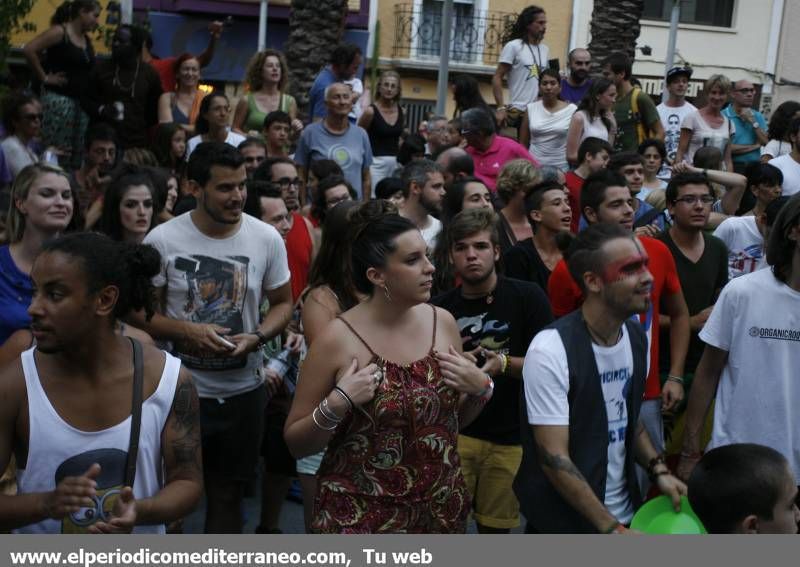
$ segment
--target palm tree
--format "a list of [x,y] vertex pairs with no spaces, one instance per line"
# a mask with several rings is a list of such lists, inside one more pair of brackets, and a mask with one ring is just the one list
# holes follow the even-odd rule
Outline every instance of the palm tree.
[[301,113],[305,111],[309,100],[309,91],[318,72],[328,63],[331,52],[343,37],[348,7],[348,0],[292,0],[289,18],[289,34],[285,49],[290,71],[289,91],[296,99]]
[[640,33],[640,20],[644,7],[644,0],[595,0],[590,24],[591,40],[588,48],[592,57],[593,72],[599,71],[605,58],[613,52],[621,51],[627,54],[631,60],[635,59],[636,41]]

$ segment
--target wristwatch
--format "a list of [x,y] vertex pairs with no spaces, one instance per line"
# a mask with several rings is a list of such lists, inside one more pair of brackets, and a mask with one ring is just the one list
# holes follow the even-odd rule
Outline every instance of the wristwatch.
[[257,336],[259,340],[258,341],[257,345],[260,346],[264,346],[268,341],[267,337],[259,330],[255,330],[257,331],[251,333]]

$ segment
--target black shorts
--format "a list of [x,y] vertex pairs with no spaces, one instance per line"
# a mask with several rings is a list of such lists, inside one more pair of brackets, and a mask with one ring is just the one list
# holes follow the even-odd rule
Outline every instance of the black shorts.
[[264,412],[266,404],[266,390],[262,385],[254,390],[222,400],[214,398],[200,398],[200,412],[204,474],[208,477],[217,477],[234,481],[247,482],[256,477],[261,438],[264,427]]
[[264,435],[261,447],[261,454],[264,459],[264,470],[270,473],[279,474],[292,477],[296,476],[296,462],[294,458],[291,454],[285,441],[283,433],[287,415],[283,413],[267,412],[265,419]]

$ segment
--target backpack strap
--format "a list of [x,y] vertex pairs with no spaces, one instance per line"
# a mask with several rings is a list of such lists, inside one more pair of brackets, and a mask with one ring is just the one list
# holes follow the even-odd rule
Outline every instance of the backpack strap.
[[133,390],[131,416],[131,424],[129,445],[127,455],[125,473],[125,477],[123,486],[129,486],[133,489],[133,484],[135,479],[137,463],[143,399],[143,362],[142,347],[138,340],[129,337],[133,351],[133,364],[134,368],[133,381]]
[[639,87],[633,87],[631,95],[631,108],[633,116],[636,122],[636,130],[638,142],[640,144],[647,138],[647,132],[642,122],[642,117],[639,111],[639,105],[638,98],[642,91]]

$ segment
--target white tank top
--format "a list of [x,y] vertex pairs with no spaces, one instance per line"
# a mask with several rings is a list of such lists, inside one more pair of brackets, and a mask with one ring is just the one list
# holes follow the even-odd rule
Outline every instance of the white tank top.
[[[25,469],[17,469],[19,494],[51,491],[64,476],[81,476],[94,461],[101,465],[101,473],[97,479],[97,501],[95,508],[85,508],[60,520],[49,519],[17,529],[16,533],[80,533],[110,510],[123,482],[126,457],[130,438],[131,416],[103,431],[89,432],[76,429],[59,416],[41,385],[35,362],[34,347],[22,353],[21,357],[27,392],[29,423],[29,452]],[[163,486],[164,470],[161,445],[161,435],[173,402],[180,368],[180,360],[165,352],[166,358],[164,368],[156,391],[143,402],[136,475],[133,490],[136,499],[153,497]],[[134,533],[165,533],[165,525],[135,526]]]
[[592,121],[587,111],[581,110],[584,121],[584,126],[580,142],[589,137],[594,137],[606,141],[609,139],[609,132],[602,120],[599,116]]

